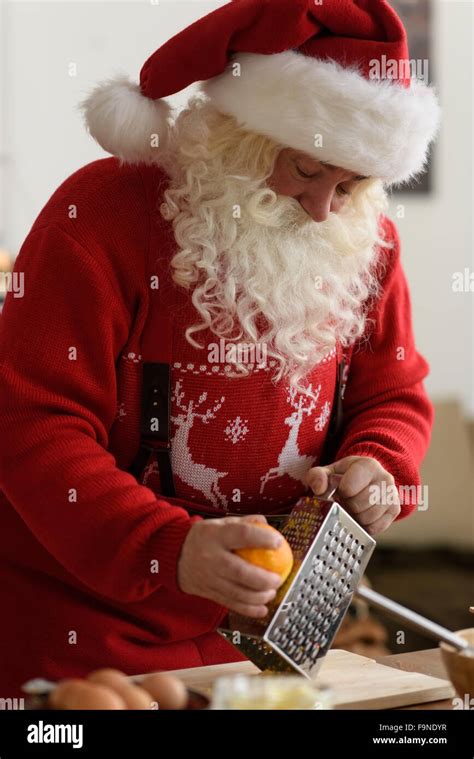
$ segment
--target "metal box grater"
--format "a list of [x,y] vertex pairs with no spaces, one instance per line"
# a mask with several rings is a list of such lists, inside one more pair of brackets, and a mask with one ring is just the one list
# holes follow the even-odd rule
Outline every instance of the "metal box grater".
[[291,546],[295,558],[291,573],[269,606],[269,613],[265,618],[255,619],[230,612],[228,616],[229,629],[218,628],[218,632],[262,670],[298,673],[314,679],[344,617],[374,549],[376,542],[331,496],[337,488],[333,488],[322,497],[310,496],[299,499],[280,530]]

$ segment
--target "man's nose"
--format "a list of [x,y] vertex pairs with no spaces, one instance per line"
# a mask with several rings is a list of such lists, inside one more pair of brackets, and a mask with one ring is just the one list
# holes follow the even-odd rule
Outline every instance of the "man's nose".
[[298,199],[301,205],[314,222],[321,222],[326,220],[331,212],[337,213],[343,205],[344,201],[343,197],[338,196],[334,185],[316,186],[312,188],[307,188],[305,191]]

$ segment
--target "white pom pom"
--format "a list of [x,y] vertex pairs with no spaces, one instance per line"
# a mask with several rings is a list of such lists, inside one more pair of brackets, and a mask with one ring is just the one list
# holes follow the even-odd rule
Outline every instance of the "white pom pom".
[[79,106],[84,112],[85,122],[90,133],[103,149],[127,162],[151,162],[159,156],[159,152],[166,144],[168,132],[167,119],[172,109],[165,100],[153,100],[142,94],[138,85],[132,82],[123,74],[100,83]]

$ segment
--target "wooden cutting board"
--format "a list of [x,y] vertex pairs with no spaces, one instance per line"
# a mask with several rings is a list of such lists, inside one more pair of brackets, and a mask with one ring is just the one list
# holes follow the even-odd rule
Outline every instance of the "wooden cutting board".
[[[449,681],[414,672],[407,672],[377,663],[375,660],[339,649],[331,649],[326,656],[318,675],[319,682],[329,685],[333,694],[334,709],[389,709],[455,697],[455,692]],[[248,661],[177,670],[171,672],[182,679],[187,686],[210,695],[213,682],[217,677],[241,673],[255,676],[260,672],[256,666]]]

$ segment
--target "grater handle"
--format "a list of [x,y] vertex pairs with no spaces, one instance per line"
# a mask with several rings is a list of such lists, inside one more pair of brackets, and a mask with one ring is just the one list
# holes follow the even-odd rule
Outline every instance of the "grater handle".
[[434,622],[429,620],[415,612],[406,608],[401,605],[365,586],[359,586],[355,593],[360,598],[364,600],[373,607],[385,612],[390,616],[396,619],[407,623],[409,627],[423,632],[435,639],[449,644],[458,650],[466,650],[471,648],[468,642],[459,636]]

